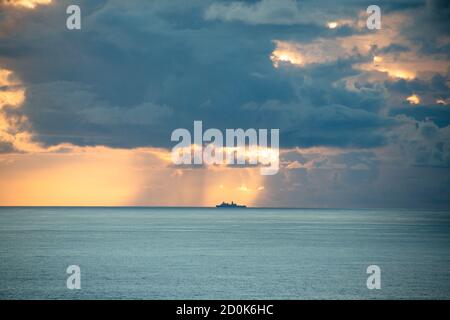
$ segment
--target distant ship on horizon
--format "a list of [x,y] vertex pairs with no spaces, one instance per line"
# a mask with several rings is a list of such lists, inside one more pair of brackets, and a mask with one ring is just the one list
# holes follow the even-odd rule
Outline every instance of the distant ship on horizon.
[[218,208],[246,208],[246,205],[239,205],[235,203],[232,200],[231,204],[226,202],[222,202],[222,203],[215,206]]

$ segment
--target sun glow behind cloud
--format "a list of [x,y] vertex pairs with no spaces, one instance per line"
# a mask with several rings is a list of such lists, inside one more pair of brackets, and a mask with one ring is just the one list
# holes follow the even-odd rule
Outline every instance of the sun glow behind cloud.
[[418,105],[421,101],[420,97],[418,95],[414,94],[410,96],[405,99],[411,104],[414,105]]
[[289,63],[293,65],[299,66],[303,64],[303,59],[298,49],[297,45],[292,43],[276,40],[274,42],[276,46],[275,50],[271,54],[270,58],[275,68],[279,67],[281,63]]
[[0,3],[0,4],[4,4],[10,6],[27,8],[28,9],[35,9],[37,6],[42,5],[50,5],[52,2],[52,0],[6,0],[1,2]]
[[[194,163],[194,153],[197,151],[201,152],[206,152],[206,148],[210,149],[207,152],[212,154],[214,159],[206,160],[205,154],[203,154],[202,165],[214,167],[226,167],[234,164],[238,162],[238,159],[242,159],[245,163],[253,166],[257,165],[261,165],[265,166],[278,163],[279,159],[279,150],[271,147],[264,147],[256,145],[252,146],[236,147],[216,147],[212,144],[201,147],[192,143],[190,146],[184,147],[177,147],[177,152],[171,156],[181,157],[185,154],[190,155],[190,163]],[[232,164],[228,163],[229,158],[233,159]]]
[[338,25],[338,23],[336,22],[328,22],[327,25],[328,28],[331,29],[335,29]]
[[[0,205],[88,206],[145,205],[196,206],[212,206],[223,201],[235,201],[249,205],[253,205],[263,183],[263,179],[258,167],[231,168],[226,166],[212,166],[201,169],[191,168],[177,168],[172,166],[170,150],[149,147],[133,149],[116,149],[102,146],[88,147],[80,147],[69,144],[62,144],[46,147],[34,141],[32,131],[26,130],[28,121],[25,117],[13,118],[4,112],[6,107],[20,110],[26,98],[26,88],[11,70],[0,69],[0,146],[9,145],[10,149],[0,154]],[[235,189],[245,183],[248,187],[248,192],[239,192]],[[268,161],[274,156],[271,152],[265,152],[261,156],[269,157]],[[222,183],[222,189],[214,187],[218,180]],[[241,150],[228,150],[224,148],[223,152],[238,152]]]
[[[176,206],[212,206],[223,201],[233,201],[253,206],[257,198],[263,189],[264,179],[257,168],[175,168],[166,160],[170,154],[168,150],[149,148],[127,149],[114,149],[106,147],[80,147],[65,145],[50,149],[46,152],[5,154],[0,156],[0,205],[85,206],[125,206],[129,205]],[[237,189],[244,185],[248,188],[244,192]]]
[[77,147],[67,144],[45,147],[33,141],[33,133],[23,128],[27,128],[28,121],[25,116],[12,116],[5,112],[8,107],[19,111],[26,99],[26,89],[10,70],[0,69],[0,147],[3,146],[3,153],[0,153],[0,205],[118,205],[125,204],[134,193],[136,177],[130,169],[130,162],[133,158],[133,151],[122,151],[104,147]]

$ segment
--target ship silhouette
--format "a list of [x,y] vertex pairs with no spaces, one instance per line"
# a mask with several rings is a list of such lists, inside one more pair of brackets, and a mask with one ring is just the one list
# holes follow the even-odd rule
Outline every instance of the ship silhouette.
[[246,206],[244,205],[239,205],[235,203],[232,201],[231,203],[223,202],[220,204],[216,205],[217,208],[246,208]]

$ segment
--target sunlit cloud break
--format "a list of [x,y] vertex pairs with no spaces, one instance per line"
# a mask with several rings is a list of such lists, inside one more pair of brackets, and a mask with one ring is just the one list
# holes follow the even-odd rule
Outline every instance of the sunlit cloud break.
[[[265,166],[261,168],[261,175],[273,175],[277,173],[279,169],[279,129],[261,129],[257,130],[252,128],[248,129],[226,129],[224,135],[219,129],[213,128],[207,129],[203,134],[203,128],[202,121],[194,121],[194,127],[193,140],[188,129],[181,128],[175,129],[171,135],[171,141],[179,142],[172,148],[172,157],[174,165],[221,165],[225,164],[229,166],[234,164],[243,165],[247,163],[254,165],[260,164]],[[204,142],[208,143],[204,148]],[[270,141],[268,134],[270,131]]]
[[52,2],[52,0],[2,0],[1,2],[0,0],[0,5],[3,4],[9,6],[17,7],[21,7],[29,9],[33,9],[41,5],[50,5]]
[[418,105],[421,101],[419,96],[415,94],[414,94],[406,98],[406,99],[410,104],[414,105]]

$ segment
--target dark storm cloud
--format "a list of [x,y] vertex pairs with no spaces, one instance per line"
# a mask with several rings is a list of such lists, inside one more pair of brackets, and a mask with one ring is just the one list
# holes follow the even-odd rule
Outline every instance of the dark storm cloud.
[[[31,122],[36,138],[47,144],[67,142],[83,145],[101,144],[126,147],[147,146],[170,146],[170,133],[177,127],[191,128],[193,120],[204,120],[204,127],[229,128],[280,128],[282,147],[299,146],[377,147],[386,144],[384,133],[397,121],[378,112],[386,105],[384,88],[374,86],[355,92],[347,89],[341,79],[361,73],[352,66],[371,57],[357,56],[303,68],[274,68],[269,58],[274,46],[273,39],[295,40],[307,43],[319,37],[330,38],[358,33],[352,26],[329,31],[325,26],[327,19],[356,15],[367,6],[349,0],[347,5],[324,1],[320,6],[310,1],[299,3],[294,13],[285,10],[293,5],[292,1],[247,2],[236,19],[228,14],[229,2],[201,1],[131,1],[79,1],[83,11],[82,31],[68,31],[65,27],[65,8],[68,2],[62,1],[33,13],[22,13],[22,23],[0,44],[0,63],[16,72],[27,88],[27,100],[21,110]],[[388,11],[402,10],[425,5],[420,2],[398,1],[393,4],[384,3]],[[383,50],[391,52],[408,50],[400,45],[393,44]],[[255,22],[248,14],[255,10],[260,14]],[[216,14],[209,14],[211,8],[216,8]],[[315,21],[307,18],[313,13]],[[270,11],[274,5],[280,10]]]
[[391,115],[398,115],[403,114],[415,119],[419,121],[431,121],[441,128],[450,125],[450,111],[448,107],[444,106],[434,105],[436,106],[420,106],[405,108],[406,107],[400,108],[396,108],[391,110]]
[[411,23],[404,25],[402,29],[403,34],[407,36],[416,44],[420,46],[418,53],[431,54],[441,53],[447,55],[449,58],[450,50],[450,44],[446,41],[442,42],[443,36],[448,36],[450,28],[450,8],[449,1],[443,0],[426,0],[425,3],[424,9],[409,14],[415,16]]
[[448,87],[448,72],[447,76],[437,75],[433,76],[430,80],[409,80],[388,81],[384,83],[386,87],[392,95],[399,95],[408,96],[412,93],[417,94],[421,100],[420,104],[416,106],[410,106],[406,101],[399,105],[392,105],[390,111],[390,115],[394,116],[401,115],[405,115],[418,121],[431,121],[439,127],[442,128],[450,125],[450,109],[447,105],[437,104],[439,100],[446,102],[450,95],[450,91]]
[[[188,4],[159,2],[141,3],[100,2],[87,8],[82,31],[69,33],[64,27],[61,11],[64,5],[43,9],[51,18],[41,13],[40,17],[32,17],[33,26],[23,26],[23,33],[3,45],[3,62],[20,76],[28,89],[26,104],[22,109],[31,122],[37,138],[48,144],[67,142],[78,144],[104,144],[114,146],[132,147],[145,145],[170,146],[170,132],[177,127],[191,127],[194,120],[204,120],[205,126],[221,128],[234,127],[280,128],[285,138],[282,142],[284,146],[307,145],[344,145],[369,146],[382,144],[382,137],[371,133],[372,129],[382,127],[384,122],[374,114],[352,113],[346,109],[357,107],[375,109],[380,102],[378,97],[357,99],[343,89],[331,88],[329,81],[353,73],[351,65],[339,63],[304,71],[314,81],[308,85],[294,84],[295,79],[305,77],[300,70],[288,77],[274,69],[269,57],[274,48],[273,37],[297,33],[296,38],[305,41],[314,39],[323,28],[299,26],[294,30],[291,26],[249,26],[205,21],[203,15],[209,4],[205,2],[192,2]],[[277,101],[280,108],[259,114],[242,106],[254,103],[261,108],[270,101]],[[109,116],[121,112],[124,116],[115,116],[115,121],[108,121]],[[357,137],[353,132],[366,125]],[[12,55],[17,58],[12,61],[6,58]],[[315,107],[322,108],[315,116]],[[306,136],[298,132],[309,132]]]

